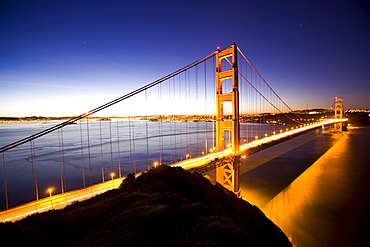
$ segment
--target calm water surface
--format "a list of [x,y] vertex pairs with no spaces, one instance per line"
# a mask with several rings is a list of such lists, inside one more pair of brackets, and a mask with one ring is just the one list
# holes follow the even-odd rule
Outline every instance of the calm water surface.
[[[6,183],[10,207],[36,199],[37,193],[40,198],[48,196],[47,188],[53,187],[55,193],[61,193],[62,185],[68,191],[111,179],[110,174],[115,172],[115,177],[145,170],[152,167],[155,162],[169,164],[191,157],[195,157],[208,152],[214,145],[214,122],[156,122],[111,120],[113,121],[84,121],[69,125],[64,128],[8,151],[1,158],[0,181],[0,209],[5,209],[4,166],[6,173]],[[56,122],[17,123],[0,124],[0,146],[4,146],[46,129],[54,126]],[[252,140],[257,136],[278,132],[284,126],[261,124],[243,124],[241,126],[241,143]],[[230,137],[226,136],[226,142]]]
[[295,138],[291,141],[280,144],[256,154],[249,156],[241,168],[241,184],[243,197],[260,208],[264,213],[288,235],[295,246],[370,246],[369,236],[370,232],[370,158],[370,126],[351,130],[342,134],[327,133],[318,131],[309,133]]

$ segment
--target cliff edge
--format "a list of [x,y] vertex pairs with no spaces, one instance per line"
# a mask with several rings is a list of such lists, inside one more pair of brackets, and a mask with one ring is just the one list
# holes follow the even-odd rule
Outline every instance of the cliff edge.
[[239,198],[219,185],[215,185],[198,173],[191,173],[180,168],[173,168],[165,166],[161,166],[145,173],[136,179],[132,176],[125,180],[119,189],[113,190],[82,202],[75,203],[61,210],[54,210],[44,213],[32,215],[14,223],[6,223],[0,224],[0,233],[3,243],[7,241],[18,246],[23,244],[63,246],[230,246],[292,246],[285,234],[261,212],[258,208]]

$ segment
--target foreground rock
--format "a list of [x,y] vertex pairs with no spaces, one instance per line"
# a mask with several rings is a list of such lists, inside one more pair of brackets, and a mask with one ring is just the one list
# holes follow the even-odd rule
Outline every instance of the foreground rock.
[[215,186],[201,175],[196,173],[192,174],[180,168],[173,168],[162,166],[146,173],[136,179],[132,177],[124,181],[120,189],[114,190],[82,202],[73,204],[62,210],[55,210],[40,214],[33,215],[14,223],[0,224],[0,233],[3,243],[10,242],[14,245],[63,246],[292,246],[287,238],[258,208],[239,198],[218,185]]

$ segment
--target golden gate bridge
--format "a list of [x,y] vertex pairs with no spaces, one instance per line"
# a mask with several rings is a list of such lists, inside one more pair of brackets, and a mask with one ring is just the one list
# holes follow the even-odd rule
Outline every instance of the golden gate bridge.
[[[0,177],[3,188],[0,194],[0,204],[3,210],[0,214],[1,221],[15,220],[32,213],[65,206],[73,201],[82,200],[119,186],[127,174],[133,173],[137,175],[153,167],[164,164],[203,171],[216,168],[216,180],[230,190],[240,196],[239,181],[239,161],[255,151],[285,140],[297,134],[326,125],[334,125],[334,131],[342,131],[342,123],[348,120],[343,118],[343,105],[342,98],[334,98],[334,116],[329,119],[306,119],[295,112],[288,105],[270,86],[238,47],[234,44],[222,50],[217,50],[202,58],[170,74],[99,107],[50,127],[0,148],[2,167]],[[23,170],[20,187],[15,177],[19,175],[19,169]],[[27,195],[22,203],[16,199],[20,193]]]

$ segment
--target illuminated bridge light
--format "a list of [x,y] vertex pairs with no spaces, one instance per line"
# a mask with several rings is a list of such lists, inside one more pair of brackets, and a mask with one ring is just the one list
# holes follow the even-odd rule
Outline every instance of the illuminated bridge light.
[[258,139],[258,136],[256,136],[255,139]]

